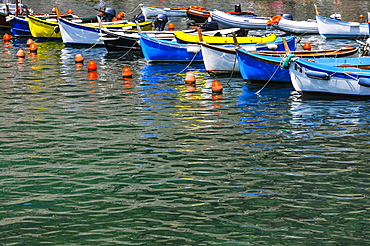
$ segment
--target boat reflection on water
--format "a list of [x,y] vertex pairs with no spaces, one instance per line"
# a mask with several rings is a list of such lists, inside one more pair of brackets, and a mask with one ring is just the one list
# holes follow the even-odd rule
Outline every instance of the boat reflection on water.
[[290,110],[291,118],[290,122],[292,131],[291,133],[299,137],[303,136],[307,138],[315,138],[338,137],[357,135],[353,132],[358,129],[359,125],[365,125],[369,124],[368,118],[362,116],[370,114],[365,110],[367,101],[359,101],[337,100],[333,101],[323,100],[312,100],[306,101],[291,101]]

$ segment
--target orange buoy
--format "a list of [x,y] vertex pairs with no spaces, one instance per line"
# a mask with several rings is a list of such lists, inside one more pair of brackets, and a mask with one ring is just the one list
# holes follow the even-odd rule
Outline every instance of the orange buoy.
[[126,66],[125,66],[122,71],[122,77],[128,78],[132,77],[132,71]]
[[68,12],[68,14],[73,14],[75,12],[71,9],[69,9]]
[[307,42],[303,45],[303,49],[306,50],[311,50],[311,44],[308,42]]
[[83,63],[84,61],[84,59],[82,55],[78,53],[77,52],[74,59],[75,63]]
[[174,31],[175,30],[175,26],[171,21],[168,25],[168,31]]
[[89,72],[92,71],[96,71],[97,70],[97,66],[95,62],[92,60],[91,59],[87,66]]
[[185,82],[188,84],[194,84],[196,80],[194,73],[190,71],[190,72],[187,73],[185,78]]
[[3,41],[10,41],[11,40],[11,36],[7,33],[6,32],[3,36]]
[[16,57],[21,58],[25,57],[25,53],[23,49],[21,48],[17,51],[16,56]]
[[218,80],[214,79],[214,82],[212,84],[212,92],[215,93],[221,93],[223,89],[223,86],[222,85]]
[[35,42],[30,38],[29,38],[26,43],[27,46],[29,46],[33,43]]
[[35,43],[31,43],[29,47],[30,52],[33,53],[31,52],[36,53],[38,48],[36,44]]
[[55,14],[56,14],[56,8],[54,6],[52,9],[52,13]]
[[360,19],[364,18],[364,15],[359,15],[359,18],[362,18]]

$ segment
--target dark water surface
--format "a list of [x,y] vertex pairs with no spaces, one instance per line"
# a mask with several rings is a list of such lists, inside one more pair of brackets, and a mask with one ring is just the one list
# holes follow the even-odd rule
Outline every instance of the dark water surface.
[[[25,48],[25,40],[15,40],[10,45],[0,44],[0,121],[0,245],[235,245],[370,245],[369,203],[370,179],[369,158],[370,106],[368,101],[332,100],[302,100],[295,95],[291,86],[269,84],[257,95],[263,84],[249,84],[237,76],[216,78],[224,85],[223,95],[211,95],[211,80],[201,64],[171,64],[147,65],[144,59],[126,60],[118,53],[107,53],[105,48],[67,48],[61,43],[50,42],[40,43],[37,57],[27,56],[24,60],[14,57],[20,46]],[[311,8],[314,3],[327,7],[323,11],[326,15],[342,9],[351,19],[368,10],[358,1],[336,2],[286,2],[252,1],[241,4],[256,6],[261,15],[273,15],[281,6],[290,11],[312,17]],[[352,44],[353,41],[339,40],[323,41],[317,36],[305,36],[314,46],[322,48]],[[185,74],[191,70],[197,75],[197,85],[193,93],[184,84]],[[81,6],[96,6],[99,2],[68,1],[68,8],[89,12]],[[230,3],[205,1],[197,4],[219,9],[231,7]],[[92,58],[98,65],[97,78],[88,74],[86,64]],[[73,59],[78,51],[86,60],[84,68],[76,68]],[[124,66],[129,66],[133,73],[133,79],[123,79],[120,74]],[[52,5],[29,1],[32,8],[40,11]],[[107,2],[111,7],[122,6],[122,2]],[[187,6],[193,3],[176,1],[176,6]],[[134,9],[138,3],[133,3],[125,9]],[[56,1],[56,5],[67,6]]]

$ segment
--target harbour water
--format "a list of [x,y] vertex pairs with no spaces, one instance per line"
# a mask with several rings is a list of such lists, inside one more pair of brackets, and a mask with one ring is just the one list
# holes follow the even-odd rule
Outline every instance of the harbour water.
[[[370,111],[369,101],[344,100],[301,100],[289,84],[251,84],[236,75],[216,78],[225,86],[222,95],[212,95],[211,86],[213,80],[205,71],[202,64],[162,64],[148,65],[143,58],[127,59],[120,53],[108,53],[103,47],[85,48],[71,48],[57,42],[38,43],[38,55],[19,59],[14,56],[20,47],[25,48],[25,40],[14,40],[9,44],[0,43],[0,115],[1,119],[0,190],[0,245],[8,245],[280,245],[370,245],[369,199],[370,187],[369,151]],[[337,11],[355,21],[358,15],[368,12],[362,1],[316,2],[250,1],[241,5],[243,9],[257,8],[260,15],[272,15],[279,11],[303,14],[302,20],[315,17],[309,9],[315,3],[321,5],[325,16]],[[314,47],[325,48],[356,44],[349,40],[323,40],[317,35],[303,36],[302,41],[310,41]],[[73,8],[76,13],[91,15],[86,6],[97,7],[97,2],[73,1],[53,2],[67,9]],[[38,12],[49,11],[51,2],[29,1],[28,5]],[[203,1],[196,4],[226,10],[231,6],[230,2]],[[150,1],[154,5],[189,6],[195,3],[186,1]],[[138,5],[131,0],[123,9],[123,2],[113,1],[107,5],[129,12]],[[195,88],[185,86],[184,79],[187,71],[193,71],[197,79]],[[98,65],[97,76],[88,75],[86,63],[93,59]],[[85,67],[77,68],[73,60],[76,53],[80,53],[85,57]],[[132,78],[122,78],[121,72],[126,65],[134,72]],[[183,25],[185,20],[177,20],[176,25]]]

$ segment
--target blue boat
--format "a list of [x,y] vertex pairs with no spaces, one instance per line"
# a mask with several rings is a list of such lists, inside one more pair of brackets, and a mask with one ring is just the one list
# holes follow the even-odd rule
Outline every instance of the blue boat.
[[12,32],[14,36],[21,37],[32,37],[29,27],[27,18],[23,17],[15,16],[11,16],[11,17],[9,21],[11,29]]
[[[348,98],[360,97],[366,99],[370,98],[370,73],[368,69],[363,69],[355,68],[354,63],[361,61],[361,66],[369,67],[365,63],[369,61],[370,57],[362,57],[360,58],[338,58],[346,60],[343,61],[351,65],[350,67],[342,66],[337,66],[334,64],[313,62],[306,59],[298,58],[293,58],[290,63],[289,69],[293,87],[298,92],[304,96],[309,97],[318,97],[316,96],[327,98],[328,95],[337,97]],[[338,63],[340,62],[336,59],[331,59]]]
[[[197,44],[189,44],[179,43],[175,41],[163,40],[149,37],[149,36],[144,34],[140,34],[140,45],[144,56],[147,62],[151,63],[156,62],[203,62],[203,57],[201,49],[201,45]],[[267,50],[272,46],[266,45],[269,43],[258,43],[256,44],[245,44],[241,45],[242,47],[247,46],[255,46],[255,50]],[[284,47],[282,38],[278,38],[273,42],[269,44],[276,44],[275,46],[276,50],[284,50]],[[286,37],[288,43],[290,47],[294,47],[294,37]],[[231,49],[236,47],[233,45],[219,45],[220,47],[229,48]]]
[[[283,82],[290,83],[291,81],[288,69],[284,68],[284,61],[288,62],[288,54],[303,58],[314,60],[319,63],[334,63],[341,64],[345,62],[345,60],[336,60],[332,58],[340,59],[337,57],[347,57],[346,59],[351,56],[358,56],[359,48],[357,47],[346,47],[344,48],[316,51],[293,51],[289,53],[283,52],[266,51],[256,52],[249,52],[243,49],[237,49],[237,58],[241,75],[245,80],[256,81],[262,81]],[[359,64],[356,61],[360,58],[353,58],[353,64]]]

